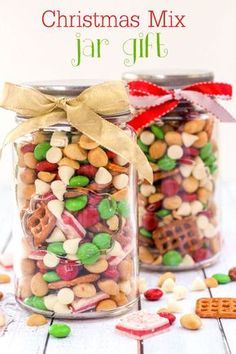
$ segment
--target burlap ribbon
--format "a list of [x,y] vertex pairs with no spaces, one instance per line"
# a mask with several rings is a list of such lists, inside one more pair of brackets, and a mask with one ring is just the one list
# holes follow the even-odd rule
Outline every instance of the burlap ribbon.
[[51,95],[47,95],[35,89],[5,82],[2,99],[0,101],[0,107],[16,112],[17,114],[28,118],[6,135],[2,148],[7,144],[15,142],[19,138],[27,134],[56,124],[67,123],[97,142],[101,145],[132,163],[138,171],[141,177],[152,183],[153,175],[152,170],[144,154],[134,141],[119,127],[102,117],[116,114],[128,110],[128,98],[125,86],[122,81],[111,81],[89,87],[76,97],[71,98],[55,97]]

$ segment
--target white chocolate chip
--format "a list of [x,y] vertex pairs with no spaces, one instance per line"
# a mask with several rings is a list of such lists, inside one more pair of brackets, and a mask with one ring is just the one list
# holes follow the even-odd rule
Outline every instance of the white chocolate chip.
[[53,311],[53,309],[55,305],[55,304],[57,301],[57,295],[55,294],[49,294],[51,295],[44,296],[44,303],[47,309]]
[[69,239],[67,240],[63,243],[63,247],[66,253],[68,254],[75,255],[78,249],[78,246],[79,242],[77,238],[73,239]]
[[106,222],[108,226],[111,231],[116,231],[118,229],[119,225],[119,219],[117,215],[115,215],[113,216],[106,221]]
[[57,296],[59,302],[64,305],[67,305],[72,303],[74,299],[74,291],[69,288],[63,288],[58,291]]
[[177,145],[172,145],[168,148],[167,153],[168,157],[169,157],[175,160],[180,159],[183,155],[183,150],[181,146]]
[[43,262],[45,266],[49,268],[53,268],[57,266],[59,263],[59,259],[55,254],[51,253],[47,253],[43,258]]
[[127,187],[128,183],[129,180],[128,175],[127,175],[123,173],[118,175],[117,175],[113,177],[113,184],[115,188],[119,190],[124,188]]
[[36,194],[41,195],[42,195],[49,192],[51,188],[49,184],[45,182],[40,180],[41,179],[36,179],[35,182],[35,186]]
[[113,245],[111,249],[108,253],[108,256],[111,257],[123,257],[125,253],[124,252],[122,248],[122,247],[118,241],[114,241]]
[[53,193],[57,198],[58,199],[61,201],[63,201],[64,194],[66,191],[66,185],[64,184],[65,183],[59,180],[56,180],[51,183],[51,189]]
[[190,203],[186,202],[183,202],[179,208],[176,212],[177,215],[182,216],[189,216],[191,213],[191,208]]
[[208,227],[209,221],[209,220],[207,216],[203,215],[199,215],[197,218],[197,227],[198,225],[199,229],[203,230],[206,229],[207,225]]
[[206,285],[204,280],[202,278],[198,277],[197,278],[196,277],[192,283],[191,288],[192,291],[202,291],[206,289]]
[[188,254],[184,256],[181,263],[181,266],[191,266],[195,264],[194,260],[193,259],[190,255],[189,256]]
[[73,168],[69,166],[59,166],[58,170],[58,174],[61,180],[67,185],[69,184],[69,182],[70,178],[74,175],[75,171],[74,168]]
[[207,226],[204,230],[204,236],[208,238],[212,238],[213,237],[217,234],[217,230],[213,224],[210,223],[209,222]]
[[182,307],[178,301],[174,299],[168,299],[167,302],[167,308],[169,312],[174,313],[178,313],[182,311]]
[[144,277],[139,277],[138,280],[138,282],[137,286],[140,294],[143,294],[147,289],[148,288],[146,280]]
[[64,209],[64,202],[59,200],[53,200],[49,201],[47,205],[49,210],[50,210],[50,211],[56,218],[60,218],[62,213]]
[[140,189],[141,194],[145,197],[148,197],[156,192],[156,187],[154,185],[148,184],[141,184]]
[[193,201],[190,205],[191,207],[191,211],[192,215],[196,215],[202,211],[203,210],[203,206],[201,202],[197,200],[195,201]]
[[106,184],[111,182],[112,180],[112,176],[110,172],[105,168],[104,167],[100,167],[97,171],[95,177],[95,182],[98,184]]
[[198,140],[198,137],[195,135],[190,134],[185,132],[183,132],[182,135],[182,139],[184,146],[189,147],[197,140]]
[[175,285],[175,281],[171,278],[167,278],[163,283],[161,289],[166,293],[168,293],[173,292]]
[[62,304],[58,301],[57,301],[54,306],[53,309],[54,312],[60,314],[67,314],[71,313],[71,311],[68,307],[67,305]]
[[1,311],[0,312],[0,327],[2,327],[6,325],[6,318],[5,314]]
[[154,142],[155,138],[155,136],[152,132],[148,131],[143,131],[140,135],[140,139],[142,143],[146,145],[150,145]]
[[180,170],[181,175],[186,178],[190,176],[194,167],[193,165],[181,164],[179,168]]
[[66,147],[64,146],[68,145],[68,138],[65,132],[61,132],[57,131],[52,134],[50,142],[50,145],[54,147]]
[[125,166],[128,162],[127,160],[122,157],[118,155],[116,155],[114,159],[114,162],[119,165],[121,166]]
[[187,297],[188,291],[188,289],[184,286],[178,285],[174,287],[173,294],[175,299],[177,300],[181,300]]
[[63,242],[67,239],[66,238],[63,232],[57,227],[56,226],[50,235],[50,237],[46,239],[47,244],[48,243],[57,242]]
[[62,152],[60,148],[56,147],[52,147],[47,151],[46,156],[46,160],[51,163],[57,163],[61,160],[62,156]]
[[193,169],[192,173],[193,177],[194,177],[198,180],[201,180],[207,177],[206,169],[205,169],[204,165],[200,164],[196,165]]
[[118,284],[120,289],[125,295],[129,295],[131,293],[132,289],[131,290],[131,285],[130,281],[123,281]]

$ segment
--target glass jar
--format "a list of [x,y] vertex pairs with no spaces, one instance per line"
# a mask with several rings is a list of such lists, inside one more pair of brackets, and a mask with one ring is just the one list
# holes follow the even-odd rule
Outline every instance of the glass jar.
[[[16,191],[19,214],[18,226],[15,231],[19,244],[19,258],[16,265],[16,298],[20,306],[48,316],[53,315],[58,318],[93,318],[118,315],[125,312],[134,305],[138,297],[137,288],[138,261],[136,240],[137,230],[137,217],[136,172],[131,164],[68,125],[59,125],[39,130],[15,141],[15,167]],[[70,97],[80,94],[86,87],[70,86],[32,85],[43,93]],[[134,138],[133,132],[125,123],[130,118],[129,111],[105,118],[118,126]],[[23,122],[26,118],[17,116],[17,122]]]
[[[185,101],[181,101],[177,108],[138,131],[138,143],[150,162],[153,171],[154,181],[152,185],[148,184],[145,180],[139,180],[139,257],[142,264],[145,268],[156,270],[186,270],[210,265],[217,259],[221,246],[221,240],[219,231],[216,181],[218,160],[217,129],[217,119],[207,112],[196,106]],[[136,80],[145,80],[170,89],[178,88],[198,82],[213,81],[213,74],[206,72],[194,72],[192,73],[162,73],[158,74],[142,73],[125,73],[124,78],[129,81]]]

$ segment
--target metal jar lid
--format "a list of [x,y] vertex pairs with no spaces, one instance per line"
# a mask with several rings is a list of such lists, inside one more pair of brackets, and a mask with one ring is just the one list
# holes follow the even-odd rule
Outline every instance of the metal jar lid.
[[[47,81],[31,82],[27,82],[23,84],[24,86],[34,88],[45,94],[60,97],[73,97],[77,96],[81,93],[86,89],[93,85],[95,85],[104,82],[103,80],[57,80],[55,81]],[[123,122],[130,120],[130,111],[125,111],[117,113],[108,116],[104,116],[104,118],[114,120],[120,121],[118,120],[125,121]]]
[[199,70],[170,70],[162,71],[149,70],[145,71],[141,71],[125,72],[122,76],[123,79],[127,81],[140,80],[145,80],[170,89],[180,88],[184,86],[190,85],[198,82],[213,81],[214,77],[213,73],[209,71]]

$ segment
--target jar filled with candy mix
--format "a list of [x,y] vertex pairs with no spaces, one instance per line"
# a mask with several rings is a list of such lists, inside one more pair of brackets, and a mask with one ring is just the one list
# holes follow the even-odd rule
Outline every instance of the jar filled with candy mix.
[[[136,84],[138,94],[143,100],[142,85],[148,85],[149,95],[165,96],[161,103],[144,108],[136,110],[135,114],[142,113],[139,118],[144,120],[144,124],[138,130],[138,144],[146,155],[153,170],[154,181],[151,185],[144,180],[139,179],[139,255],[142,265],[147,268],[156,270],[177,269],[188,269],[209,265],[217,259],[221,246],[218,218],[218,206],[216,202],[216,182],[218,171],[217,119],[205,109],[180,93],[181,88],[189,87],[192,95],[199,82],[204,83],[213,81],[213,74],[206,72],[194,72],[190,73],[168,73],[164,74],[146,73],[126,73],[124,76],[133,90]],[[153,118],[148,122],[149,113]]]
[[[16,267],[17,276],[16,297],[20,305],[34,311],[60,318],[92,318],[117,315],[126,311],[137,302],[137,284],[138,262],[136,238],[137,232],[137,214],[136,175],[135,168],[123,157],[76,129],[71,124],[64,122],[63,111],[53,113],[57,120],[57,114],[62,114],[62,121],[47,128],[42,128],[15,140],[16,192],[20,218],[16,236],[21,242],[21,258]],[[116,132],[139,150],[145,161],[145,157],[136,144],[132,130],[125,124],[130,118],[129,111],[98,117],[104,121],[110,121],[108,135],[102,123],[100,140],[113,144],[118,144],[120,136],[112,136],[114,127],[120,128]],[[40,103],[50,95],[54,97],[62,97],[58,104],[59,110],[65,103],[65,97],[73,97],[85,92],[86,86],[33,85],[37,90]],[[23,127],[29,118],[18,114],[17,121]],[[94,112],[83,105],[79,116],[86,110],[93,119]],[[50,119],[50,111],[45,116],[46,120]],[[70,110],[67,117],[72,121]],[[47,95],[40,99],[40,93]],[[85,116],[83,128],[87,124]]]

